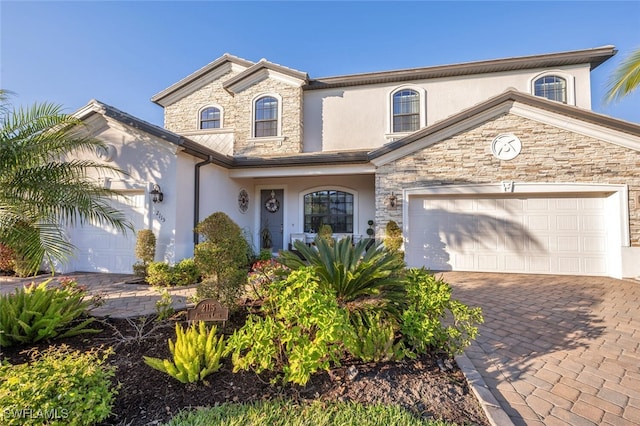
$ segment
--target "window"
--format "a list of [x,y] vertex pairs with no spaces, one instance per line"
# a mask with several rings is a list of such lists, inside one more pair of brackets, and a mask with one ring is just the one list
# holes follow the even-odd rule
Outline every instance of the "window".
[[548,75],[535,80],[534,85],[534,95],[563,103],[567,103],[567,83],[565,79],[554,75]]
[[404,89],[393,94],[393,122],[392,129],[394,133],[399,132],[412,132],[418,130],[420,127],[420,95],[416,90]]
[[200,116],[200,129],[206,129],[221,128],[221,118],[220,109],[213,107],[207,107],[201,111]]
[[255,108],[254,137],[261,137],[278,136],[278,100],[275,98],[270,96],[266,96],[255,101]]
[[354,202],[354,198],[353,194],[341,191],[333,190],[321,190],[304,195],[304,228],[305,232],[317,232],[322,225],[327,224],[331,226],[334,233],[353,233]]

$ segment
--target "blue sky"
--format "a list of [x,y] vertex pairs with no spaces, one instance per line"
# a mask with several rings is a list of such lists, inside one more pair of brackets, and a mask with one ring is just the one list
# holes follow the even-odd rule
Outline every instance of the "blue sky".
[[635,48],[640,47],[640,2],[578,2],[481,2],[287,2],[71,1],[0,1],[0,88],[17,93],[12,102],[17,105],[29,105],[39,100],[62,104],[67,112],[73,112],[94,98],[155,124],[162,125],[162,109],[149,101],[152,96],[227,52],[252,61],[262,58],[306,72],[313,78],[356,73],[437,65],[583,49],[613,44],[619,51],[618,55],[592,72],[592,106],[594,111],[630,121],[640,122],[640,91],[613,105],[602,104],[606,81],[617,64]]

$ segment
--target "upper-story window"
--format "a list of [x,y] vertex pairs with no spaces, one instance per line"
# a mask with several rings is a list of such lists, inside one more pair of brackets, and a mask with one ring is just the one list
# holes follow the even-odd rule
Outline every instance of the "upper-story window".
[[418,130],[420,127],[420,95],[417,91],[409,89],[402,89],[393,94],[393,117],[392,130],[394,133],[403,132],[412,132]]
[[255,101],[254,118],[254,137],[261,137],[278,136],[278,101],[275,97],[269,96],[259,98]]
[[546,98],[550,100],[567,103],[567,81],[563,78],[556,75],[548,75],[537,79],[534,83],[534,95]]
[[213,129],[221,127],[221,113],[219,108],[213,107],[207,107],[200,112],[200,129]]

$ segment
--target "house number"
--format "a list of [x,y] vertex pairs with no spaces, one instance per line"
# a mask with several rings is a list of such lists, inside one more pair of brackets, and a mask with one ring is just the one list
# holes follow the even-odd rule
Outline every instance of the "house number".
[[159,221],[164,223],[166,219],[165,218],[158,210],[155,210],[155,217],[156,215]]

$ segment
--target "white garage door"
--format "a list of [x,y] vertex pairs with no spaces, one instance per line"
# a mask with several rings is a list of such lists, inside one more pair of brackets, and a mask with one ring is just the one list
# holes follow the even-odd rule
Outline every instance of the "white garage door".
[[424,266],[433,270],[444,270],[592,275],[607,275],[607,240],[606,199],[603,195],[558,197],[528,195],[524,198],[502,195],[494,196],[411,196],[409,200],[408,220],[409,230],[405,247],[407,262],[410,266]]
[[[107,225],[101,227],[86,225],[82,227],[74,228],[71,232],[71,241],[76,247],[76,258],[74,262],[75,271],[92,272],[119,273],[132,273],[132,266],[136,261],[135,252],[136,234],[130,231],[124,236],[114,228]],[[134,225],[135,232],[144,228],[145,208],[145,194],[129,194],[115,202],[113,206],[122,211],[130,222]]]

